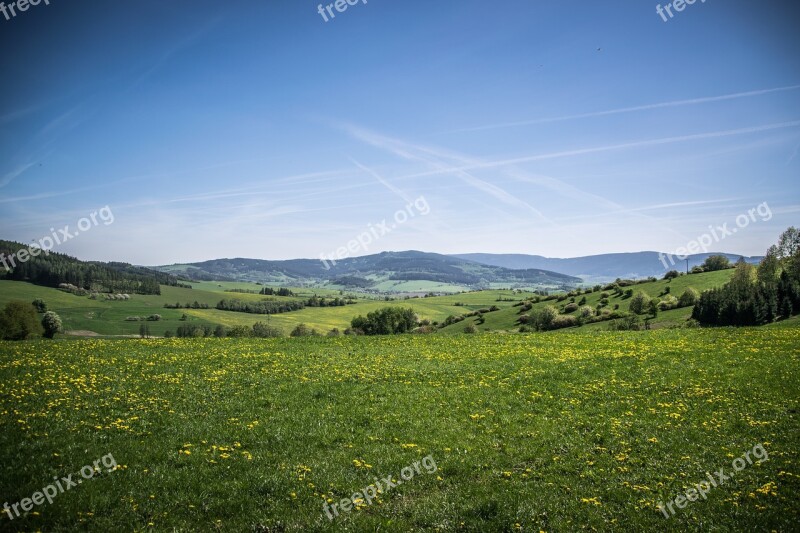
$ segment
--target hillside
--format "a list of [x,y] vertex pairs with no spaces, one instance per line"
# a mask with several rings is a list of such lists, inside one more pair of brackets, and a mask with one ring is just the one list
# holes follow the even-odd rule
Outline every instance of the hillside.
[[4,265],[0,267],[0,280],[24,281],[49,287],[57,287],[62,284],[69,284],[81,290],[113,293],[159,294],[159,285],[179,286],[178,278],[170,274],[119,262],[88,262],[60,253],[35,251],[36,255],[29,254],[31,248],[18,242],[0,240],[0,259]]
[[[661,277],[669,270],[686,271],[686,261],[680,261],[676,256],[671,260],[658,252],[645,251],[643,252],[606,254],[569,258],[549,258],[537,255],[515,254],[492,254],[480,253],[458,254],[451,256],[458,258],[504,268],[517,269],[534,268],[551,270],[578,277],[590,282],[600,282],[611,281],[618,278],[640,279],[652,276]],[[741,255],[725,253],[704,253],[689,256],[689,269],[702,264],[710,255],[724,255],[733,263],[739,259]],[[744,257],[747,262],[757,264],[763,257]]]
[[442,286],[435,289],[423,285],[421,290],[437,290],[441,292],[453,292],[467,289],[485,289],[499,286],[510,287],[552,289],[572,287],[581,282],[579,278],[540,268],[513,269],[500,266],[487,265],[468,260],[439,254],[414,251],[388,252],[324,263],[317,259],[301,259],[278,261],[239,258],[211,260],[206,262],[153,267],[159,271],[189,277],[196,280],[230,280],[293,285],[329,285],[342,288],[353,288],[375,292],[409,292],[406,281],[431,282]]
[[[12,300],[32,301],[41,298],[62,317],[65,330],[105,335],[137,335],[141,322],[125,320],[129,317],[145,317],[156,314],[161,315],[161,320],[147,323],[153,336],[162,336],[168,331],[175,332],[181,325],[218,326],[250,326],[256,322],[268,322],[286,335],[298,324],[304,323],[324,334],[333,328],[345,330],[356,315],[363,315],[389,305],[412,308],[421,318],[441,323],[451,316],[457,317],[494,306],[500,310],[483,314],[485,322],[476,326],[481,331],[515,332],[519,329],[520,306],[523,301],[536,296],[531,292],[512,290],[486,290],[439,296],[390,299],[329,289],[290,287],[295,296],[284,298],[229,291],[258,290],[261,286],[244,282],[202,282],[190,284],[193,288],[161,286],[160,295],[131,295],[129,300],[92,299],[53,288],[38,286],[23,282],[0,281],[0,307]],[[219,310],[215,307],[220,300],[233,298],[250,302],[269,300],[303,300],[315,295],[323,297],[349,296],[356,299],[354,304],[338,307],[311,307],[269,316]],[[728,281],[733,270],[680,276],[669,283],[663,280],[638,284],[632,287],[655,297],[663,293],[667,285],[676,296],[690,286],[700,291],[720,286]],[[684,323],[691,313],[691,308],[662,312],[651,324],[656,328]],[[444,334],[461,333],[466,325],[476,321],[478,317],[470,317],[463,321],[435,331]],[[585,306],[597,307],[602,297],[603,291],[588,290]],[[621,312],[628,309],[628,299],[610,296],[609,309],[619,304]],[[606,328],[609,322],[583,325],[578,331],[587,331]],[[549,305],[562,306],[569,302],[566,297],[562,302],[543,302],[533,305],[534,309]],[[164,305],[189,304],[189,308],[170,309]]]

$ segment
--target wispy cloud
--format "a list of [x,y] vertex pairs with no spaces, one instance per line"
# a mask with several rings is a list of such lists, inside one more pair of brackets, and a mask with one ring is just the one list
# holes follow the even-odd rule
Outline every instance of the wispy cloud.
[[[571,150],[492,161],[478,162],[450,170],[473,170],[481,168],[489,168],[519,164],[545,160],[636,148],[655,146],[700,140],[718,138],[762,132],[789,128],[800,127],[800,120],[759,126],[681,136],[671,137],[595,147]],[[404,176],[408,178],[429,176],[444,173],[440,169]]]
[[658,109],[702,104],[763,95],[778,92],[790,91],[800,89],[800,85],[788,86],[716,96],[672,101],[601,111],[555,117],[503,123],[451,130],[445,133],[451,133],[477,131],[514,127],[571,120],[612,115]]
[[358,168],[374,177],[378,181],[393,193],[401,198],[406,202],[410,203],[413,201],[410,196],[406,195],[403,191],[391,184],[383,178],[375,171],[363,165],[351,157],[350,159]]
[[10,172],[4,175],[0,179],[0,189],[6,186],[9,184],[15,179],[26,172],[30,168],[36,165],[36,162],[32,162],[24,165],[19,166]]
[[[387,151],[405,159],[424,163],[428,166],[436,169],[432,173],[441,174],[451,174],[457,177],[478,191],[488,195],[510,206],[527,210],[535,214],[540,220],[552,223],[541,211],[498,186],[481,179],[468,172],[465,168],[455,167],[451,164],[446,163],[444,159],[453,159],[459,157],[433,147],[421,147],[350,125],[346,125],[341,127],[356,138],[371,145]],[[466,161],[462,159],[458,162],[463,166]]]

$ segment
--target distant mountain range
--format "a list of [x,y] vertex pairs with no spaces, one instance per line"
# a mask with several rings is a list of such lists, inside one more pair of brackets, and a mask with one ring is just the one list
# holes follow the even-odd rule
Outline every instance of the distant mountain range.
[[423,281],[479,288],[486,288],[496,284],[504,284],[508,286],[553,288],[570,287],[580,283],[580,278],[538,268],[510,268],[482,263],[445,255],[415,251],[389,252],[353,258],[348,258],[326,264],[319,260],[301,259],[277,261],[241,258],[213,260],[195,263],[154,267],[150,267],[163,272],[196,280],[247,281],[293,285],[299,284],[332,283],[337,285],[367,289],[384,282]]
[[[681,261],[675,256],[671,259],[656,252],[646,251],[644,252],[607,254],[570,258],[549,258],[535,255],[513,254],[495,254],[475,253],[451,255],[454,257],[479,263],[511,269],[544,269],[579,277],[587,281],[610,281],[617,278],[640,279],[652,276],[661,277],[669,270],[677,270],[682,272],[686,270],[686,260]],[[705,253],[688,256],[690,269],[703,263],[710,255],[725,255],[733,263],[743,256],[726,253]],[[743,257],[748,263],[759,263],[763,256]]]

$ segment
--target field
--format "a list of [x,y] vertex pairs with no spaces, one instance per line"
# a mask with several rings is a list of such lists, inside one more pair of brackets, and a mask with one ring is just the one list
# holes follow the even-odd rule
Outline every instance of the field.
[[[510,335],[358,337],[249,340],[232,339],[70,340],[0,343],[0,450],[4,459],[0,479],[0,502],[13,504],[110,453],[118,464],[13,520],[0,512],[0,531],[329,531],[390,531],[759,530],[796,531],[800,515],[800,436],[798,432],[800,328],[773,327],[736,330],[666,330],[621,333],[599,332]],[[721,469],[732,474],[731,462],[762,445],[768,460],[754,463],[667,519],[657,508]],[[323,510],[323,501],[339,502],[388,475],[399,481],[402,470],[430,455],[437,471],[425,471],[330,521]]]
[[[410,307],[422,318],[441,322],[449,315],[459,315],[495,305],[502,310],[485,315],[485,323],[477,326],[480,331],[514,331],[518,329],[519,308],[512,305],[533,293],[499,289],[479,291],[424,298],[400,299],[387,302],[374,295],[356,295],[343,291],[303,287],[289,287],[297,296],[289,299],[307,299],[314,295],[330,298],[351,295],[357,298],[357,304],[342,307],[312,308],[270,316],[224,311],[213,309],[222,298],[258,301],[271,297],[249,294],[226,292],[231,289],[259,290],[262,286],[243,282],[195,282],[192,289],[161,286],[162,295],[132,295],[129,301],[91,300],[84,296],[77,296],[55,289],[14,281],[0,281],[0,307],[12,300],[31,301],[40,297],[62,318],[65,331],[91,333],[106,336],[138,336],[140,323],[124,320],[130,316],[162,315],[162,321],[147,323],[153,336],[163,336],[166,331],[175,332],[183,323],[183,314],[189,324],[236,326],[268,321],[287,335],[298,323],[304,323],[324,334],[333,328],[346,329],[354,316],[366,314],[387,305]],[[643,291],[653,297],[663,295],[667,286],[677,298],[689,286],[701,291],[727,283],[733,270],[727,270],[680,277],[670,282],[662,280],[632,286],[635,291]],[[662,312],[653,323],[654,328],[681,325],[691,314],[691,307]],[[163,304],[192,303],[208,304],[211,309],[166,309]],[[472,318],[440,330],[446,334],[463,332],[465,325],[476,320]],[[611,295],[609,309],[617,305],[624,311],[628,309],[629,299]],[[586,304],[594,308],[600,302],[602,291],[586,294]],[[587,325],[582,329],[599,330],[608,328],[608,322]],[[534,307],[556,304],[554,302],[542,302]]]

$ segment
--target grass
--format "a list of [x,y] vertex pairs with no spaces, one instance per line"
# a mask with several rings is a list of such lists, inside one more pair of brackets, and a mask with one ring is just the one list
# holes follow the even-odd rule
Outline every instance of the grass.
[[[120,467],[101,474],[13,521],[0,513],[0,531],[88,531],[155,530],[159,531],[420,530],[426,531],[717,530],[795,530],[800,516],[800,437],[798,433],[800,328],[775,327],[758,329],[678,330],[614,333],[430,336],[247,340],[231,339],[73,340],[0,343],[0,450],[4,459],[0,479],[1,501],[19,502],[52,481],[111,453]],[[378,502],[329,521],[323,513],[323,501],[346,498],[382,477],[394,476],[429,454],[439,471],[420,475],[381,496]],[[762,443],[770,460],[741,470],[732,480],[667,519],[655,508],[747,452]]]
[[[485,314],[485,323],[477,327],[482,331],[516,331],[518,327],[519,309],[514,303],[531,294],[499,289],[386,302],[373,296],[359,298],[355,305],[327,308],[308,308],[298,311],[270,316],[220,311],[213,308],[223,298],[255,301],[280,298],[253,294],[224,292],[229,289],[259,290],[262,286],[241,282],[202,282],[194,284],[192,289],[162,286],[162,294],[157,296],[132,295],[129,301],[92,300],[49,288],[13,281],[0,281],[0,306],[15,299],[29,302],[41,297],[61,316],[65,330],[89,332],[111,336],[138,336],[141,322],[125,321],[126,317],[158,314],[162,316],[161,322],[146,322],[153,336],[163,336],[168,329],[174,333],[182,323],[183,314],[190,323],[199,325],[250,326],[257,321],[268,322],[288,334],[298,323],[304,323],[324,334],[333,328],[346,329],[354,316],[363,315],[388,305],[411,307],[420,317],[442,322],[448,315],[458,315],[494,305],[500,307],[501,311]],[[663,280],[633,286],[634,291],[643,291],[654,297],[662,296],[667,286],[676,298],[689,286],[701,291],[724,284],[731,276],[732,270],[679,277],[669,282]],[[652,323],[654,329],[682,324],[691,315],[691,307],[661,313]],[[293,300],[306,299],[315,294],[327,297],[345,296],[337,290],[302,287],[289,287],[296,295]],[[210,309],[164,309],[164,304],[196,302],[209,305]],[[445,334],[461,333],[466,325],[476,320],[472,318],[440,330]],[[611,295],[609,308],[619,305],[621,310],[628,310],[629,299]],[[601,299],[602,290],[585,295],[588,305],[595,308]],[[584,326],[582,330],[589,331],[607,329],[608,321]],[[566,304],[551,302],[538,303],[535,307]]]

